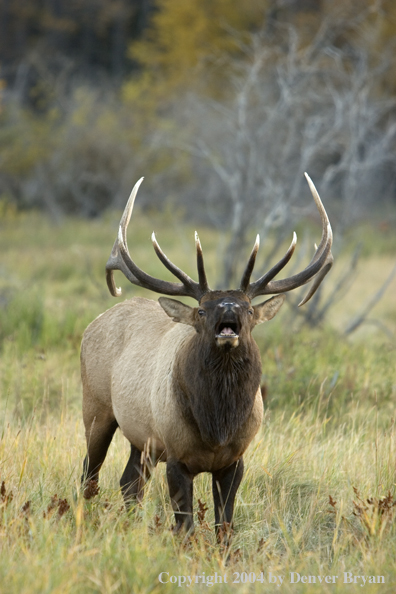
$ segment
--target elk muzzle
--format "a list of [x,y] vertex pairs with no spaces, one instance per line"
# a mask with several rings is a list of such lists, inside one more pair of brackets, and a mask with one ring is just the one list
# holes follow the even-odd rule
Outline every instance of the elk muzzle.
[[239,343],[240,323],[239,317],[240,305],[232,301],[224,301],[218,305],[220,319],[216,326],[215,333],[216,342],[217,346],[222,347],[233,348],[237,347]]

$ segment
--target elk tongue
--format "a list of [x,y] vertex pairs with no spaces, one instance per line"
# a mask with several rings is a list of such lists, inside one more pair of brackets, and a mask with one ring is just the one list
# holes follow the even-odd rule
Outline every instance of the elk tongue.
[[230,327],[226,327],[221,330],[220,335],[235,335],[235,333]]
[[228,349],[237,347],[239,343],[239,337],[236,333],[232,328],[228,326],[224,326],[216,336],[216,340],[217,346]]

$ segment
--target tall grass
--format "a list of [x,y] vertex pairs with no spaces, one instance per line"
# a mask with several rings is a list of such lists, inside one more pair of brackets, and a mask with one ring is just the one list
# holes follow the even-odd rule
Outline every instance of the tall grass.
[[[122,506],[118,480],[128,455],[125,441],[118,435],[112,445],[103,471],[100,495],[90,503],[83,500],[78,487],[84,448],[82,427],[78,417],[63,405],[63,411],[43,417],[41,410],[33,412],[22,428],[12,424],[3,427],[0,454],[2,462],[1,475],[5,483],[0,512],[1,551],[0,570],[7,592],[142,592],[163,590],[157,576],[164,571],[171,575],[226,574],[231,578],[234,572],[276,573],[288,579],[291,571],[306,575],[343,575],[343,570],[358,575],[384,575],[386,583],[370,587],[375,592],[393,592],[396,575],[396,550],[394,509],[376,517],[371,531],[356,513],[354,486],[364,499],[382,497],[394,489],[395,434],[392,420],[383,432],[378,429],[375,409],[359,411],[359,407],[330,431],[327,427],[327,415],[313,412],[297,413],[286,420],[284,414],[267,415],[263,427],[246,456],[247,470],[237,498],[235,535],[230,558],[214,542],[209,476],[202,475],[195,482],[195,497],[206,503],[209,510],[197,528],[195,537],[186,543],[169,531],[173,521],[163,467],[158,467],[148,485],[143,505],[127,516]],[[308,586],[285,583],[283,589],[288,592],[309,590]],[[379,513],[378,503],[366,511],[370,521]],[[263,586],[257,582],[241,591],[263,591]],[[340,577],[339,583],[332,585],[331,591],[342,592],[345,587]],[[222,584],[215,587],[220,591],[232,591],[236,586]],[[329,505],[330,494],[335,505]],[[67,506],[58,503],[66,499]]]
[[[186,542],[171,532],[172,518],[163,465],[156,467],[142,504],[127,515],[122,504],[118,483],[128,456],[128,445],[120,433],[116,434],[103,467],[99,495],[88,502],[82,499],[79,484],[85,447],[80,409],[79,344],[85,325],[116,301],[108,296],[102,272],[116,233],[117,217],[90,224],[71,219],[58,228],[35,214],[0,221],[0,593],[95,593],[166,592],[181,591],[177,584],[161,583],[158,576],[200,576],[194,591],[206,590],[203,577],[228,575],[228,582],[212,585],[216,592],[260,592],[268,590],[290,592],[352,592],[361,585],[343,584],[344,571],[363,576],[384,576],[385,583],[365,585],[371,592],[392,593],[396,586],[395,481],[395,345],[379,332],[363,330],[350,340],[340,335],[338,319],[359,305],[359,295],[367,291],[367,276],[357,277],[350,301],[338,305],[325,328],[301,329],[288,308],[274,320],[254,331],[263,358],[263,383],[267,386],[266,412],[262,428],[247,452],[245,476],[237,496],[234,539],[229,554],[215,544],[209,475],[200,475],[195,481],[196,534]],[[138,214],[129,243],[137,262],[152,274],[167,277],[151,251],[149,239],[152,227],[169,229],[158,238],[170,257],[194,276],[192,230],[178,232],[177,242],[172,224]],[[209,230],[200,231],[210,278],[216,275],[216,235]],[[391,288],[380,307],[383,321],[394,331],[394,293]],[[314,576],[338,576],[334,583],[290,583],[290,572]],[[231,583],[244,572],[263,576],[264,583]],[[389,266],[390,255],[366,254],[368,268],[381,257],[384,267]],[[127,295],[149,295],[117,278]],[[267,582],[269,574],[285,577],[281,588]]]

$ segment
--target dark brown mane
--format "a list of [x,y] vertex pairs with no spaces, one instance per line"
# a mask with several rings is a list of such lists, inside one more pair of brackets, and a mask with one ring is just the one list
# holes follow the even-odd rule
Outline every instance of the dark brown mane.
[[251,339],[249,347],[242,345],[236,349],[227,351],[202,345],[202,352],[199,354],[193,349],[190,357],[186,357],[186,368],[190,381],[187,387],[190,409],[185,414],[196,423],[202,439],[209,447],[214,448],[225,445],[231,441],[234,436],[244,424],[251,413],[257,391],[260,385],[261,373],[261,361],[259,351],[255,342]]

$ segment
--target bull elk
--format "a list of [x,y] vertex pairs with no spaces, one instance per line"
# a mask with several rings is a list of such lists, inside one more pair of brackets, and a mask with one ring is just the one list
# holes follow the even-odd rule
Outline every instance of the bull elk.
[[[201,472],[211,472],[217,535],[224,523],[231,526],[235,496],[243,474],[243,454],[262,423],[263,407],[260,389],[261,361],[259,349],[251,334],[256,325],[273,318],[284,302],[284,294],[313,280],[313,285],[299,305],[306,303],[313,295],[332,265],[332,228],[313,181],[305,174],[322,221],[322,238],[309,265],[302,272],[281,280],[273,280],[289,261],[295,249],[297,238],[295,232],[289,249],[276,265],[254,283],[250,280],[259,246],[258,235],[237,290],[211,290],[208,285],[200,241],[196,233],[198,283],[193,280],[169,260],[160,247],[153,232],[152,239],[155,252],[163,264],[181,283],[169,282],[152,277],[137,266],[128,252],[126,234],[137,192],[143,178],[134,186],[120,223],[119,232],[106,267],[107,284],[112,295],[118,297],[121,293],[114,283],[113,271],[120,270],[131,283],[161,294],[193,297],[199,304],[194,308],[174,299],[160,297],[158,302],[137,297],[116,305],[95,319],[84,332],[81,351],[83,395],[83,417],[86,431],[87,453],[84,463],[82,481],[86,498],[97,492],[99,472],[115,431],[119,427],[130,443],[131,453],[119,484],[128,510],[132,502],[142,498],[144,484],[150,473],[147,455],[154,466],[158,461],[166,462],[166,474],[177,531],[184,526],[187,531],[193,530],[193,478]],[[275,295],[262,303],[252,306],[252,300],[259,295]]]

